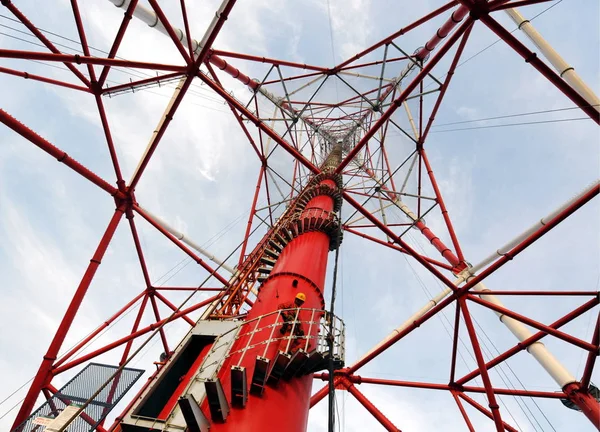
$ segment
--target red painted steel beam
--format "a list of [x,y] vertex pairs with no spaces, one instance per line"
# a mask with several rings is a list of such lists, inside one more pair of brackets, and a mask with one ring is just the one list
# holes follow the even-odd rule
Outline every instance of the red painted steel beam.
[[451,393],[467,426],[469,430],[469,432],[476,432],[467,414],[461,401],[457,395],[457,391],[451,391]]
[[210,288],[188,287],[166,287],[161,286],[157,287],[152,287],[157,291],[210,291],[222,291],[225,289],[223,288]]
[[125,182],[123,179],[115,147],[107,117],[101,95],[97,91],[95,94],[95,99],[100,118],[111,160],[114,169],[118,187],[121,192],[126,193],[126,188]]
[[476,303],[521,322],[536,329],[572,344],[592,353],[596,353],[598,356],[598,350],[597,346],[586,342],[580,339],[563,332],[557,330],[532,319],[500,306],[496,305],[477,296],[472,294],[467,294],[466,298]]
[[[360,68],[364,68],[364,67],[380,65],[380,64],[384,63],[384,60],[377,60],[379,61],[374,61],[355,65],[342,67],[339,71],[340,72]],[[400,61],[407,60],[413,56],[402,56],[400,57],[396,57],[388,59],[385,60],[386,65],[392,63]]]
[[[50,40],[46,38],[42,32],[13,4],[11,0],[3,0],[2,4],[34,35],[54,54],[61,54],[61,53]],[[64,62],[65,66],[69,69],[83,82],[86,87],[90,88],[90,81],[76,68],[71,63],[73,62]]]
[[[406,250],[401,247],[397,246],[393,243],[388,242],[381,240],[369,235],[363,233],[347,226],[343,226],[344,231],[348,232],[376,243],[409,255],[410,255]],[[430,258],[425,256],[421,255],[423,259],[432,264],[439,267],[452,272],[452,267],[444,263]],[[375,225],[372,226],[376,227]]]
[[199,303],[189,307],[171,315],[155,323],[149,325],[137,331],[130,334],[94,351],[52,370],[53,375],[57,375],[102,354],[141,336],[155,330],[167,323],[171,322],[205,306],[211,303],[218,298],[218,295],[209,298]]
[[469,18],[452,34],[448,40],[432,58],[424,64],[422,68],[412,81],[407,85],[398,97],[390,105],[390,106],[375,123],[363,136],[353,149],[348,153],[346,157],[338,167],[336,172],[341,172],[357,155],[378,130],[388,121],[393,114],[402,104],[410,94],[431,71],[446,54],[457,41],[472,25],[473,21]]
[[425,45],[421,49],[416,52],[415,57],[421,61],[425,61],[426,58],[447,35],[453,30],[456,25],[460,23],[469,12],[468,8],[464,6],[460,6],[452,13],[450,18],[442,25]]
[[351,393],[373,416],[387,431],[394,432],[401,432],[401,430],[396,427],[376,406],[357,389],[352,383],[348,383],[346,387],[347,391]]
[[[583,375],[581,381],[581,385],[583,389],[587,389],[590,383],[592,372],[594,368],[598,355],[597,353],[591,352],[588,355],[584,369]],[[600,346],[600,313],[599,311],[596,321],[594,332],[592,338],[592,344],[596,346],[596,347]]]
[[[81,17],[77,0],[71,0],[71,4],[74,17],[83,52],[85,56],[90,56],[89,45],[88,47],[87,39],[83,25]],[[88,73],[92,82],[96,82],[96,77],[95,72],[92,65],[87,65]],[[89,87],[92,88],[92,86]]]
[[38,370],[31,384],[12,426],[14,428],[21,424],[30,414],[41,390],[48,385],[53,375],[54,375],[51,369],[54,362],[84,298],[109,244],[124,213],[124,205],[116,209],[80,282],[57,330]]
[[574,382],[566,385],[563,389],[570,401],[574,403],[596,428],[600,431],[600,402],[593,396],[589,393],[588,389],[583,389],[579,383]]
[[[329,391],[328,386],[325,386],[311,396],[310,401],[309,408],[312,408],[326,396],[328,395]],[[338,376],[334,378],[334,386],[337,388],[342,382],[342,376]],[[328,379],[328,375],[326,378],[321,378],[325,381],[329,380]],[[314,375],[317,376],[317,374]],[[326,375],[328,374],[323,374]]]
[[129,225],[136,252],[144,280],[146,290],[151,290],[152,285],[147,266],[144,256],[136,225],[135,226],[133,211],[129,207],[126,212],[126,217],[128,220]]
[[57,159],[60,162],[72,169],[116,198],[125,198],[126,196],[117,189],[71,157],[65,152],[58,148],[10,115],[4,110],[0,109],[0,122],[4,124],[18,134]]
[[271,64],[277,66],[287,66],[297,68],[322,72],[326,72],[328,68],[311,65],[276,59],[251,55],[220,50],[211,49],[211,56],[216,55],[220,57],[227,57],[234,58],[256,62]]
[[[510,2],[512,0],[486,0],[486,2],[487,4],[483,6],[486,8],[491,12],[493,7],[498,7],[502,5],[504,5]],[[484,2],[479,2],[482,3]]]
[[[481,387],[471,386],[458,386],[450,384],[444,384],[394,380],[365,377],[357,375],[351,375],[344,377],[351,382],[357,384],[367,384],[391,386],[407,388],[413,388],[443,391],[454,391],[480,393],[485,393],[486,389]],[[567,398],[564,392],[549,392],[499,388],[493,387],[494,392],[498,394],[509,395],[558,399]],[[317,374],[314,377],[325,381],[329,378],[327,373]]]
[[148,0],[149,3],[159,19],[162,24],[165,28],[169,36],[182,56],[186,63],[186,64],[190,65],[192,63],[192,59],[185,49],[175,31],[169,22],[168,19],[160,7],[156,0]]
[[[143,299],[133,324],[130,333],[135,333],[139,328],[140,323],[143,316],[145,312],[148,300],[148,295],[147,290]],[[127,360],[133,343],[133,339],[128,341],[123,351],[119,365],[123,365]]]
[[189,51],[190,56],[193,57],[193,47],[192,38],[189,26],[189,22],[187,14],[187,9],[185,5],[185,0],[180,0],[180,4],[184,26],[186,38],[187,47]]
[[247,223],[246,230],[244,236],[244,242],[243,242],[238,263],[238,267],[241,267],[242,263],[243,263],[249,238],[253,220],[256,213],[256,207],[262,181],[264,173],[266,168],[261,167],[258,178],[254,194],[250,212]]
[[419,154],[421,159],[425,165],[426,170],[435,194],[444,220],[452,241],[456,253],[460,262],[465,260],[452,223],[448,214],[447,209],[430,164],[425,151],[422,146],[425,141],[430,128],[434,120],[445,94],[465,47],[472,28],[471,26],[465,33],[465,35],[460,42],[439,95],[437,99],[424,132],[419,137],[420,146],[419,147]]
[[[122,176],[114,144],[108,123],[107,116],[105,111],[103,102],[100,96],[102,85],[97,83],[95,71],[92,64],[87,65],[89,75],[93,84],[91,87],[95,95],[95,99],[108,147],[110,156],[117,180],[117,184],[120,190],[125,193],[125,183]],[[72,8],[84,56],[91,57],[89,48],[78,5],[77,0],[71,0]]]
[[[132,14],[139,0],[131,0],[122,20],[108,55],[109,60],[115,58],[126,31],[130,22],[132,18]],[[108,75],[110,69],[110,65],[105,65],[102,70],[98,82],[98,87],[102,88]]]
[[104,322],[85,338],[66,353],[62,355],[60,359],[54,363],[53,367],[59,366],[75,354],[86,345],[100,333],[109,326],[139,300],[141,297],[146,295],[146,291],[140,293],[136,296],[129,302],[123,307]]
[[[494,393],[504,395],[516,396],[521,397],[534,397],[538,398],[559,399],[563,399],[567,397],[565,393],[561,391],[546,392],[542,391],[523,390],[515,389],[507,389],[493,387]],[[460,386],[460,390],[465,392],[480,393],[486,393],[486,389],[481,387],[469,386]]]
[[[414,224],[406,223],[387,223],[386,226],[391,227],[410,227]],[[352,224],[351,226],[354,228],[377,228],[377,226],[373,224]],[[400,250],[402,249],[396,246],[394,249]],[[447,266],[446,264],[443,265]],[[381,199],[384,200],[384,198]]]
[[546,291],[542,290],[536,291],[525,291],[503,290],[486,290],[485,294],[495,295],[528,296],[596,296],[600,295],[599,291]]
[[[468,396],[461,392],[458,392],[457,395],[487,417],[493,420],[493,416],[491,412],[476,401]],[[520,432],[520,431],[506,423],[507,422],[502,422],[503,430],[505,429],[509,432]]]
[[590,106],[588,102],[568,84],[542,60],[535,53],[530,50],[514,36],[501,25],[484,10],[480,10],[480,4],[475,5],[472,0],[458,0],[463,4],[471,9],[487,27],[499,37],[528,63],[540,73],[574,103],[593,120],[600,125],[600,114],[595,107]]
[[[151,302],[151,306],[157,323],[161,322],[162,320],[159,312],[157,303],[152,292],[149,296]],[[164,352],[169,353],[170,351],[167,340],[166,335],[164,331],[164,326],[161,326],[158,330],[163,346]]]
[[58,412],[58,410],[52,398],[52,395],[49,389],[47,388],[45,388],[41,390],[48,403],[52,411],[56,413]]
[[63,87],[71,89],[85,92],[89,93],[91,92],[89,88],[65,82],[49,78],[44,77],[39,75],[33,74],[23,71],[19,71],[3,67],[0,67],[0,73],[4,73],[10,75],[32,80]]
[[365,377],[356,375],[352,375],[347,378],[352,382],[360,384],[368,384],[392,386],[400,387],[415,388],[433,390],[438,390],[449,391],[453,388],[450,385],[446,384],[429,383],[395,380],[384,379]]
[[[157,291],[153,291],[153,295],[158,298],[168,307],[174,312],[177,312],[177,307],[164,296]],[[186,315],[182,317],[186,322],[192,326],[196,324],[193,320]]]
[[187,73],[186,66],[180,66],[163,64],[146,62],[115,59],[110,59],[98,57],[93,57],[77,55],[48,53],[32,51],[28,51],[0,49],[0,58],[7,58],[59,62],[69,64],[75,63],[78,64],[107,65],[125,68],[132,68],[156,70],[160,70],[172,72]]
[[309,78],[312,77],[316,77],[323,74],[320,72],[313,72],[311,73],[302,74],[298,75],[295,75],[281,79],[276,79],[265,81],[261,84],[264,86],[278,83],[291,81],[299,79]]

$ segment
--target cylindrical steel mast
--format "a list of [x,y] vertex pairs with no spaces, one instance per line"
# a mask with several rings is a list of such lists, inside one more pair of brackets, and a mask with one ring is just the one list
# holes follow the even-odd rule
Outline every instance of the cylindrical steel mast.
[[[244,368],[249,376],[253,376],[257,356],[267,358],[272,365],[278,353],[289,351],[288,338],[282,338],[279,330],[277,309],[283,303],[292,302],[298,293],[306,294],[306,301],[298,314],[297,322],[312,323],[319,320],[314,311],[324,310],[324,287],[329,250],[337,248],[340,242],[338,221],[335,214],[341,203],[339,196],[340,175],[333,172],[341,160],[341,144],[335,144],[321,167],[322,173],[312,177],[295,202],[285,221],[281,221],[281,229],[273,231],[268,243],[271,251],[281,249],[268,276],[264,281],[246,320],[260,325],[248,325],[232,347],[233,355],[225,362],[218,375],[229,400],[231,396],[230,370],[232,366]],[[223,431],[305,431],[308,417],[308,410],[313,378],[312,373],[280,382],[276,387],[266,389],[260,398],[252,398],[244,408],[231,411],[225,423],[212,425],[210,430]],[[319,325],[304,324],[304,330],[309,338],[308,346],[314,347],[314,338],[319,330]]]

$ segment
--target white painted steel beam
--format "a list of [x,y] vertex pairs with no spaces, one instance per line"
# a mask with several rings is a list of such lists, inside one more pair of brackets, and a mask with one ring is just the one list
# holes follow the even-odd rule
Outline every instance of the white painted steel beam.
[[560,76],[592,106],[600,113],[600,100],[593,91],[581,78],[575,71],[575,69],[564,60],[558,53],[541,35],[533,26],[530,21],[523,17],[516,8],[514,9],[506,9],[506,12],[519,28],[536,46]]
[[179,240],[186,244],[195,250],[220,267],[226,270],[233,275],[237,272],[235,269],[228,265],[223,261],[217,258],[211,253],[207,250],[203,248],[189,238],[185,236],[185,234],[176,229],[160,218],[146,209],[140,206],[140,208],[159,224],[160,226],[173,235]]

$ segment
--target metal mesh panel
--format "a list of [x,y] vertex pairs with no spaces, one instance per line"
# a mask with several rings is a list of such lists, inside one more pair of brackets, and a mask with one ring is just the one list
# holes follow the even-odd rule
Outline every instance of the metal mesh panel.
[[[117,366],[90,363],[64,386],[55,395],[36,410],[27,420],[14,430],[14,432],[40,432],[45,429],[33,421],[38,417],[55,417],[67,406],[73,404],[83,405],[117,370]],[[124,368],[119,374],[114,377],[88,405],[79,417],[70,424],[66,431],[71,432],[88,432],[95,429],[96,425],[100,423],[141,376],[144,371],[139,369]]]

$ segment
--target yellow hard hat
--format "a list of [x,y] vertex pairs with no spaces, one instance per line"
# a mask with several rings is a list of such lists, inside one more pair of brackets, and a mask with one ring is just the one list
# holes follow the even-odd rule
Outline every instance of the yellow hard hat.
[[295,298],[302,301],[303,302],[307,301],[306,300],[306,295],[303,293],[298,293]]

